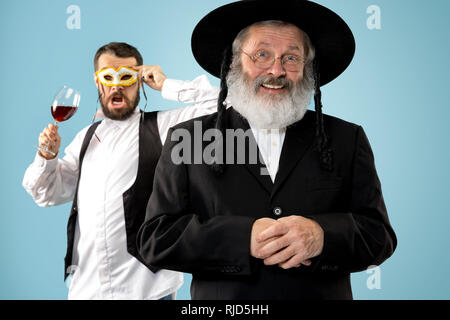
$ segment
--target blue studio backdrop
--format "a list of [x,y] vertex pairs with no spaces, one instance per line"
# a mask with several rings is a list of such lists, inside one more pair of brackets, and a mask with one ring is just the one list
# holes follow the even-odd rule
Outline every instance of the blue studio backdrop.
[[[398,236],[398,247],[393,256],[380,267],[351,275],[355,299],[450,299],[450,256],[446,251],[449,246],[450,207],[449,202],[450,156],[446,121],[450,118],[448,81],[450,50],[448,32],[450,28],[450,2],[446,0],[420,1],[394,0],[316,0],[342,16],[354,32],[357,45],[355,57],[351,65],[340,78],[322,88],[324,112],[363,126],[371,142],[391,222]],[[182,1],[178,0],[155,1],[81,0],[1,0],[0,5],[1,70],[0,85],[2,105],[1,129],[0,256],[0,299],[66,299],[68,290],[63,280],[63,259],[66,247],[66,226],[70,204],[49,208],[39,208],[21,186],[24,172],[35,156],[38,134],[51,121],[50,106],[54,94],[64,84],[77,88],[81,93],[81,105],[73,118],[60,125],[63,151],[79,130],[89,124],[96,109],[96,88],[93,81],[93,56],[100,46],[112,41],[123,41],[138,47],[144,58],[144,64],[159,64],[169,78],[192,79],[205,72],[196,63],[191,52],[190,39],[194,26],[209,11],[231,1],[209,0]],[[149,109],[168,109],[182,106],[175,102],[163,100],[159,93],[148,88]],[[178,293],[177,299],[190,299],[190,275],[186,274],[184,285]],[[218,85],[218,80],[208,74],[211,83]]]

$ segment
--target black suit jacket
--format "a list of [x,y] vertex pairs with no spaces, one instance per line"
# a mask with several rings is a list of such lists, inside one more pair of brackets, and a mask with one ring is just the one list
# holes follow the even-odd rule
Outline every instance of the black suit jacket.
[[[194,135],[200,121],[203,132],[214,127],[217,114],[201,117],[178,125],[170,131],[155,173],[153,191],[147,208],[146,219],[137,236],[140,253],[146,263],[162,268],[192,273],[191,295],[193,299],[352,299],[349,272],[365,270],[369,265],[379,265],[392,254],[396,246],[396,238],[389,222],[369,142],[361,127],[330,116],[324,116],[324,122],[334,154],[334,171],[330,173],[322,170],[314,147],[315,113],[309,110],[302,120],[288,128],[283,146],[277,175],[274,184],[268,175],[261,175],[262,163],[227,165],[224,175],[217,176],[207,164],[174,164],[170,156],[179,142],[170,141],[171,134],[179,128]],[[251,228],[256,219],[264,217],[276,218],[290,215],[299,215],[316,220],[324,230],[324,247],[320,256],[313,258],[313,265],[285,270],[277,266],[265,266],[262,261],[251,257],[249,253]],[[250,125],[234,110],[230,108],[226,110],[227,128],[248,130]],[[203,142],[204,149],[211,142]]]

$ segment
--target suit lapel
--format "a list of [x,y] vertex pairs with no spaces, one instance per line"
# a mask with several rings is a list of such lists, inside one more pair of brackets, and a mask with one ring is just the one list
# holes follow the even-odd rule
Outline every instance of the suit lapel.
[[313,145],[315,128],[314,121],[314,113],[307,111],[303,119],[295,124],[287,128],[285,140],[282,149],[280,158],[279,167],[274,183],[271,195],[272,198],[281,187],[283,183],[289,176],[292,171],[298,163],[312,146]]
[[[264,188],[269,194],[272,193],[273,183],[267,171],[266,166],[261,155],[254,136],[248,123],[242,116],[230,107],[227,111],[229,123],[229,127],[233,129],[241,129],[245,132],[249,132],[248,136],[251,141],[245,144],[245,149],[246,161],[242,166],[252,174],[255,178]],[[252,143],[256,147],[257,151],[257,159],[256,163],[251,163],[249,160],[249,147]],[[236,153],[236,146],[235,151]]]

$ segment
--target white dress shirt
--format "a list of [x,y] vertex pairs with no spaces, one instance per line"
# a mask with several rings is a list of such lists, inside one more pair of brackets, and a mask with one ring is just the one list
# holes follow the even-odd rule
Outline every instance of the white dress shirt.
[[[129,119],[122,121],[106,119],[99,125],[84,158],[78,193],[78,211],[71,269],[73,273],[69,288],[69,299],[158,299],[175,292],[180,288],[183,282],[182,273],[162,269],[154,274],[127,251],[123,201],[122,194],[132,186],[136,178],[138,166],[139,130],[140,113],[138,107]],[[64,157],[60,159],[46,160],[37,154],[34,161],[26,171],[23,182],[23,186],[39,206],[53,206],[72,201],[74,196],[78,174],[79,152],[88,127],[82,130],[66,148]],[[162,90],[162,96],[167,99],[196,104],[188,107],[159,112],[157,116],[158,127],[162,143],[165,142],[168,129],[180,122],[215,112],[218,93],[218,88],[211,86],[206,76],[201,76],[192,81],[166,80]]]
[[278,129],[260,129],[254,128],[250,125],[252,131],[256,141],[263,160],[266,165],[267,172],[265,171],[261,172],[261,174],[269,174],[271,178],[272,182],[274,182],[278,170],[280,157],[285,137],[286,132],[286,128]]

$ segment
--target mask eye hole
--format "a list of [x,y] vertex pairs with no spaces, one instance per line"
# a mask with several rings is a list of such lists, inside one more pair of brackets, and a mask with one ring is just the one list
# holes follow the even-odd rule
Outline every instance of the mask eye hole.
[[112,81],[113,79],[114,78],[110,75],[104,75],[103,78],[107,81]]
[[129,74],[124,74],[126,75],[121,76],[120,80],[122,81],[126,81],[131,79],[133,77]]

